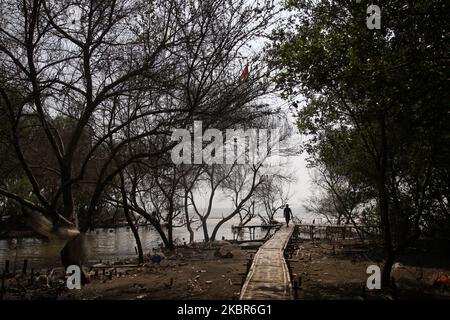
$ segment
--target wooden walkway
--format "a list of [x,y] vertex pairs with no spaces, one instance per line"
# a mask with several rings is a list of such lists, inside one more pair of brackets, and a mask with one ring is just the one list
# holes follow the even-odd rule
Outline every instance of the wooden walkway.
[[253,262],[242,288],[240,298],[242,300],[285,300],[292,299],[292,295],[291,280],[289,274],[288,268],[284,259],[284,251],[295,227],[292,224],[289,228],[282,226],[258,251],[255,255]]

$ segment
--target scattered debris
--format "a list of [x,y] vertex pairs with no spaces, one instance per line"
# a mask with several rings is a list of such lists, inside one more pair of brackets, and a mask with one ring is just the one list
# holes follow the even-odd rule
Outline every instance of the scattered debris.
[[433,275],[433,285],[441,288],[442,289],[450,289],[450,276],[443,273],[440,273]]
[[159,263],[163,260],[163,256],[158,254],[154,254],[156,255],[151,256],[150,260],[154,263],[160,264]]
[[400,269],[404,269],[405,268],[401,263],[397,262],[392,266],[393,271],[394,270]]

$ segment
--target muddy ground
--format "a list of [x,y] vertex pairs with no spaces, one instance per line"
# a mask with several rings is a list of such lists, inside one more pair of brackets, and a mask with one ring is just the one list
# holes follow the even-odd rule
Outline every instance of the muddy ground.
[[[92,281],[80,290],[67,290],[62,268],[56,268],[51,275],[18,276],[6,278],[3,299],[130,299],[135,300],[158,299],[238,299],[248,260],[255,250],[242,250],[238,245],[223,242],[213,247],[201,245],[179,248],[174,252],[160,255],[164,259],[159,263],[151,262],[151,255],[147,254],[145,265],[137,265],[135,260],[107,262],[95,265],[90,270],[89,275]],[[364,290],[368,275],[366,271],[369,265],[382,265],[381,252],[369,244],[362,245],[353,239],[332,243],[326,240],[296,240],[290,263],[294,280],[301,282],[296,298],[305,300],[358,299],[450,299],[450,288],[438,287],[434,286],[434,277],[439,273],[450,274],[450,248],[441,243],[423,242],[405,252],[394,266],[393,274],[396,290]]]
[[356,240],[343,240],[334,244],[325,240],[301,240],[297,243],[299,250],[292,253],[292,272],[294,276],[301,284],[298,294],[299,299],[313,300],[318,299],[324,300],[337,299],[450,299],[450,288],[442,288],[434,285],[435,276],[439,273],[450,274],[450,249],[448,243],[418,242],[415,247],[409,249],[399,257],[393,268],[392,276],[395,284],[394,289],[384,290],[373,290],[369,291],[366,287],[366,282],[369,276],[366,272],[369,265],[375,265],[382,266],[382,255],[379,249],[370,244],[362,245]]
[[[57,268],[51,276],[39,275],[34,277],[33,284],[30,284],[30,276],[7,279],[6,290],[3,299],[89,299],[162,299],[238,299],[242,280],[249,254],[256,251],[246,250],[241,250],[239,246],[227,243],[223,243],[217,246],[209,247],[204,246],[180,248],[171,253],[156,253],[163,257],[160,263],[151,262],[151,254],[146,254],[146,261],[143,266],[136,265],[135,258],[123,261],[105,262],[95,264],[93,268],[86,268],[91,281],[80,290],[70,290],[66,288],[61,268]],[[220,256],[217,255],[220,248]]]
[[176,253],[163,259],[159,264],[150,262],[146,263],[143,267],[128,269],[128,274],[114,275],[111,280],[108,276],[100,275],[94,279],[80,291],[67,292],[60,298],[67,299],[191,299],[238,299],[242,275],[246,270],[247,251],[242,250],[236,245],[224,245],[220,250],[225,254],[231,251],[232,257],[222,258],[214,256],[218,248],[204,248],[200,249],[182,248],[178,249]]

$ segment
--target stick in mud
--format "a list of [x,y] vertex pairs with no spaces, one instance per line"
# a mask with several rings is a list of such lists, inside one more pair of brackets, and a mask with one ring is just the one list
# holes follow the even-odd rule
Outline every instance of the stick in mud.
[[9,268],[10,262],[9,260],[5,260],[4,273],[5,275],[9,274]]
[[297,280],[294,280],[293,289],[294,287],[294,300],[298,300],[298,284]]
[[22,274],[24,276],[26,275],[28,264],[28,259],[24,259],[23,263]]
[[0,298],[2,301],[5,290],[5,280],[9,271],[9,260],[6,260],[5,262],[5,266],[1,280],[0,293]]

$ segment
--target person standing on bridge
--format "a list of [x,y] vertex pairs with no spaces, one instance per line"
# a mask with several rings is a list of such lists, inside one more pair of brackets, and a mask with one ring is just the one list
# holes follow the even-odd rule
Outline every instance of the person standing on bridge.
[[287,227],[289,226],[289,222],[292,217],[293,219],[293,215],[291,209],[290,209],[288,204],[287,203],[284,209],[284,215],[286,222]]

